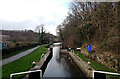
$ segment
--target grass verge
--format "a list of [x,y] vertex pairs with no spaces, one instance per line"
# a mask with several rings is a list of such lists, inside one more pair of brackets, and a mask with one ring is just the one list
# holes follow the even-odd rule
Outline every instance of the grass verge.
[[75,51],[74,53],[80,57],[83,61],[88,62],[88,58],[86,56],[79,52]]
[[[40,47],[35,50],[29,54],[17,60],[2,66],[2,79],[7,79],[11,78],[9,77],[11,73],[15,73],[27,71],[34,66],[32,63],[32,61],[40,61],[41,57],[41,54],[44,54],[48,51],[47,48],[46,49],[43,45],[42,47]],[[25,75],[23,75],[18,76],[21,77]]]
[[[110,69],[104,65],[96,61],[90,60],[91,64],[89,65],[96,70],[104,71],[109,72],[116,72]],[[88,62],[89,61],[87,57],[83,54],[77,51],[73,52],[80,57],[83,61]],[[112,79],[120,79],[120,76],[110,75],[107,74],[107,76],[112,77]],[[117,71],[116,73],[118,73]]]

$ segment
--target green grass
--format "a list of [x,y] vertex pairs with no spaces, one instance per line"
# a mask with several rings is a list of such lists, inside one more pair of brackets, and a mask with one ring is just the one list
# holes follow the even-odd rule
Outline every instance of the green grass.
[[[22,49],[18,51],[7,54],[2,55],[2,59],[4,59],[15,55],[25,51],[29,49],[34,48],[36,46],[32,47],[29,47]],[[46,44],[43,46],[47,46],[51,44]]]
[[82,61],[88,62],[88,58],[86,56],[79,52],[75,51],[74,53],[79,55],[78,56],[82,59],[84,60]]
[[47,44],[43,46],[45,46],[45,47],[51,44]]
[[89,65],[96,70],[100,70],[109,72],[113,72],[113,71],[109,69],[109,68],[98,62],[90,60],[91,64]]
[[[89,65],[96,70],[110,72],[116,72],[110,69],[104,65],[96,61],[90,60],[91,64]],[[73,53],[77,54],[78,54],[78,55],[83,61],[88,62],[89,61],[87,57],[83,54],[79,52],[76,51]],[[119,77],[114,75],[110,75],[107,74],[107,76],[112,77],[114,77],[111,79],[120,79],[120,75]],[[117,73],[118,73],[118,72],[117,71]],[[116,78],[116,77],[117,77],[118,78]]]
[[[2,70],[2,76],[3,78],[1,79],[9,79],[9,77],[11,73],[15,73],[27,71],[34,66],[32,63],[32,61],[40,61],[41,57],[41,54],[45,54],[47,52],[47,48],[43,47],[39,47],[39,48],[35,50],[29,54],[13,62],[9,63],[5,65],[3,65]],[[26,75],[22,75],[20,76],[24,76]]]
[[[98,62],[90,60],[91,64],[89,65],[96,70],[101,71],[112,72],[117,73],[119,72],[116,72],[110,69],[104,65]],[[113,77],[113,79],[120,79],[120,76],[118,76],[106,74],[107,76],[112,77]],[[116,78],[116,77],[117,77],[118,78]]]
[[25,48],[18,51],[7,54],[2,55],[2,59],[4,59],[12,56],[20,53],[32,48],[35,48],[33,47],[27,47],[29,48]]

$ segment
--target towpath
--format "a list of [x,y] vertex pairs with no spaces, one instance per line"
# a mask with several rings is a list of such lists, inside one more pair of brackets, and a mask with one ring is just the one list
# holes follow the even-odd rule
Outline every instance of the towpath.
[[[24,56],[25,56],[33,51],[38,48],[42,46],[36,46],[36,47],[29,49],[26,51],[20,53],[16,55],[10,57],[2,60],[2,65],[4,65],[14,61],[19,59]],[[0,65],[1,67],[1,63]]]

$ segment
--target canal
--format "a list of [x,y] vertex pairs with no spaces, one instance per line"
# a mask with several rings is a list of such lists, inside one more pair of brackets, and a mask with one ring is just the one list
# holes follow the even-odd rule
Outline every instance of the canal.
[[44,74],[43,75],[43,79],[50,79],[48,78],[52,79],[50,78],[55,79],[60,79],[58,78],[63,79],[87,79],[85,78],[84,77],[84,76],[82,72],[80,71],[79,70],[77,67],[75,67],[74,63],[69,62],[65,57],[63,57],[59,56],[60,50],[60,46],[55,46],[59,43],[54,43],[55,47],[54,45],[52,52],[53,50],[53,56],[49,63],[48,64],[46,69],[45,70]]

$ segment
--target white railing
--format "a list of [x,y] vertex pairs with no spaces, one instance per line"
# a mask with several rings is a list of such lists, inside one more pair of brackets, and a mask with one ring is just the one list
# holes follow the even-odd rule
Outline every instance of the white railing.
[[34,72],[40,72],[40,78],[42,78],[42,70],[32,70],[34,71],[29,71],[16,73],[10,74],[10,79],[12,79],[13,76],[17,75],[26,74]]
[[120,75],[120,73],[115,73],[111,72],[99,71],[94,71],[94,69],[92,75],[93,79],[94,79],[94,74],[95,72],[100,73],[108,74],[115,75]]

